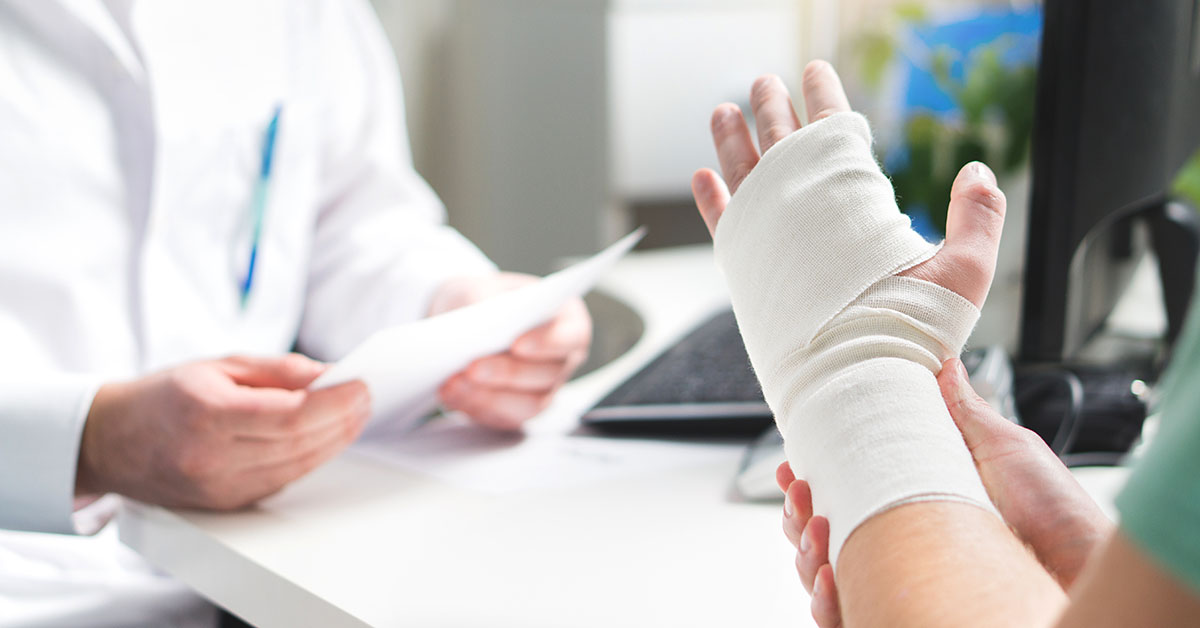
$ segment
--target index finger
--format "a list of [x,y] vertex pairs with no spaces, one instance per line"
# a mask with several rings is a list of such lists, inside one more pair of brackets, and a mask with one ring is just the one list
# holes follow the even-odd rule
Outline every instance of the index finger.
[[802,88],[808,121],[810,124],[836,113],[852,111],[839,77],[831,65],[824,60],[816,60],[807,64],[803,73]]

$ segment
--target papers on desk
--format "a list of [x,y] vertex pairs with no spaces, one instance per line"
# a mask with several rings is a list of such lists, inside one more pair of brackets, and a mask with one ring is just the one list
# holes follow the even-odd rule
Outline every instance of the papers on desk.
[[[561,433],[557,428],[540,429],[534,424],[524,433],[499,432],[473,424],[465,416],[454,414],[435,420],[414,431],[374,430],[363,437],[351,450],[375,460],[431,476],[449,484],[491,494],[513,493],[531,490],[570,487],[625,476],[633,476],[730,460],[740,454],[745,444],[690,443],[596,437]],[[578,421],[579,411],[566,408],[552,408],[533,422],[556,424]]]
[[532,284],[444,314],[379,331],[335,364],[312,384],[311,388],[318,389],[353,380],[363,380],[371,394],[373,419],[384,418],[401,426],[411,426],[436,406],[436,390],[441,383],[477,359],[506,350],[521,334],[548,320],[570,299],[581,296],[595,284],[603,273],[642,238],[645,229],[639,229],[594,256]]

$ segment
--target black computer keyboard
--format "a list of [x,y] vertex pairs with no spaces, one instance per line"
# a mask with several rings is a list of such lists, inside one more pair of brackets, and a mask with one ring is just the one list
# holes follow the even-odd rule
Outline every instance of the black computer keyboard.
[[731,310],[724,310],[706,321],[599,402],[583,419],[585,424],[608,430],[616,430],[691,433],[758,433],[772,424],[772,417],[750,363]]

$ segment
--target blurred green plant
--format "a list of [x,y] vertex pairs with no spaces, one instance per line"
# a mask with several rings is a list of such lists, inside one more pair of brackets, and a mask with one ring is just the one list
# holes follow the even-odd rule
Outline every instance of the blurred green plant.
[[[961,117],[947,119],[925,112],[912,113],[904,122],[902,137],[907,156],[889,170],[902,209],[925,208],[932,226],[944,231],[949,190],[960,166],[974,160],[987,162],[1000,177],[1019,171],[1027,163],[1032,130],[1036,69],[1032,63],[1006,65],[1003,61],[1005,53],[1018,42],[1012,37],[1002,36],[987,44],[974,47],[963,60],[961,52],[943,46],[930,54],[928,71],[961,113]],[[923,7],[914,3],[898,5],[882,29],[864,33],[857,41],[861,75],[869,87],[878,88],[895,56],[898,45],[896,33],[901,27],[918,25],[927,19]],[[952,76],[951,67],[961,59],[966,70],[960,80]]]
[[1193,155],[1178,174],[1173,184],[1173,192],[1189,202],[1195,210],[1200,210],[1200,150]]

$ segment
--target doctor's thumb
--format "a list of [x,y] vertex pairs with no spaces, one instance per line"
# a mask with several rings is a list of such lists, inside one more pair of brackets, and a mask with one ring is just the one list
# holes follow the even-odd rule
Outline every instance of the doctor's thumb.
[[991,438],[1016,426],[1001,415],[976,393],[970,383],[969,376],[961,360],[957,358],[952,358],[944,363],[941,371],[937,377],[941,393],[953,420],[963,436],[968,448],[975,452],[976,447],[986,442]]

